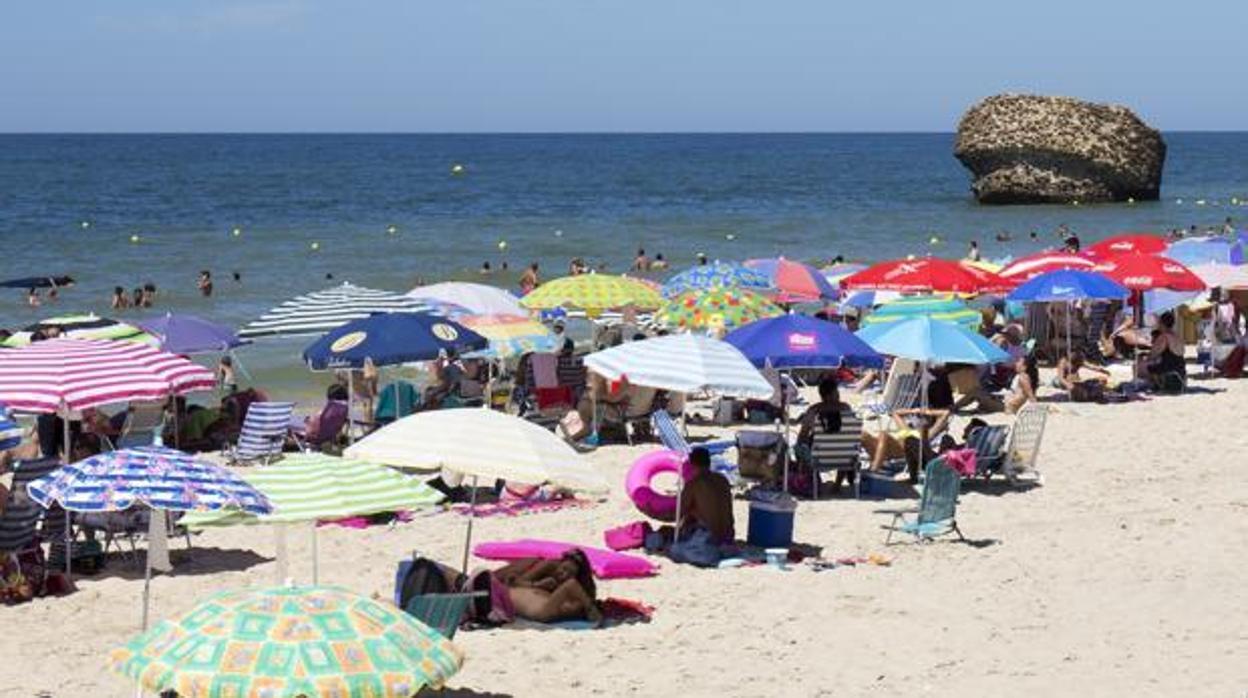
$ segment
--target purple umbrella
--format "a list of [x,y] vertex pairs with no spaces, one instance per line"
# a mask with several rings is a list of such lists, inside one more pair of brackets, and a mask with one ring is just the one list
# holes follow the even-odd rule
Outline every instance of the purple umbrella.
[[232,328],[205,320],[197,316],[166,314],[166,315],[141,321],[135,324],[158,339],[160,348],[168,352],[181,355],[187,355],[216,352],[224,352],[247,342],[240,339]]

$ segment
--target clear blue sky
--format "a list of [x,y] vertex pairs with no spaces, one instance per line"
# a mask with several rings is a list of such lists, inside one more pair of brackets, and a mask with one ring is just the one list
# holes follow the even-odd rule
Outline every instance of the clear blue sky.
[[955,0],[376,0],[11,0],[0,7],[0,131],[844,131],[950,130],[969,103],[998,91],[1034,91],[1125,103],[1163,130],[1245,129],[1248,2],[1241,0],[1171,2]]

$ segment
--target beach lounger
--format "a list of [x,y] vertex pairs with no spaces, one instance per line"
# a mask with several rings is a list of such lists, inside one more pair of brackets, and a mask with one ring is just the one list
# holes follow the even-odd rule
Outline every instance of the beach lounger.
[[1021,473],[1032,472],[1040,483],[1043,479],[1036,464],[1048,413],[1046,406],[1034,402],[1026,405],[1017,413],[1005,452],[1005,460],[1002,469],[1007,477],[1013,483]]
[[289,431],[295,402],[253,402],[248,407],[236,445],[225,454],[232,464],[246,464],[260,461],[267,464],[280,454]]
[[[653,430],[665,448],[682,453],[687,453],[692,449],[680,427],[670,413],[665,410],[660,410],[653,413],[650,418]],[[727,450],[735,446],[735,440],[721,440],[719,441],[699,443],[698,446],[705,448],[714,456],[720,455]]]
[[919,392],[921,388],[922,376],[916,363],[897,360],[890,371],[879,401],[863,404],[858,416],[865,420],[881,420],[896,410],[912,408],[919,402]]
[[[894,533],[899,532],[913,535],[917,541],[928,541],[945,534],[956,533],[960,540],[965,540],[956,522],[956,508],[961,479],[958,473],[944,462],[943,458],[938,457],[929,462],[926,467],[919,507],[915,510],[890,512],[894,515],[892,523],[885,527],[889,532],[885,544],[890,544]],[[913,515],[912,520],[907,520],[907,515]]]
[[1009,437],[1010,431],[1006,425],[986,425],[973,429],[967,438],[966,447],[974,450],[976,454],[976,475],[987,478],[996,472],[1000,472],[1004,466],[1006,454],[1006,442]]
[[829,434],[820,429],[815,429],[810,446],[810,453],[813,470],[812,485],[812,499],[818,499],[822,472],[850,473],[854,478],[855,498],[860,496],[860,480],[858,472],[863,456],[861,441],[863,422],[858,416],[845,409],[842,415],[841,430]]

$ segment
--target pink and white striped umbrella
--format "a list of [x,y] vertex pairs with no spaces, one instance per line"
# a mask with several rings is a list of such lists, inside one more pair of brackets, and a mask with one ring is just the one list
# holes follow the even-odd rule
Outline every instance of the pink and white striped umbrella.
[[1096,266],[1096,262],[1085,256],[1059,251],[1046,250],[1019,258],[1000,270],[999,275],[1005,278],[1023,282],[1045,273],[1061,270],[1081,270],[1090,271]]
[[78,410],[116,402],[158,400],[175,395],[211,389],[216,385],[212,371],[179,356],[142,344],[104,340],[50,339],[19,348],[0,350],[0,400],[19,411],[50,413],[65,410]]

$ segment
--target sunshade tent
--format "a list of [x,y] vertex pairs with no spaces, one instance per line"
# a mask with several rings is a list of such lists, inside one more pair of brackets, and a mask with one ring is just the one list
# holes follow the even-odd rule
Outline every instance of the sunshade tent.
[[784,314],[782,309],[763,296],[753,292],[737,288],[716,287],[711,289],[689,291],[668,299],[654,315],[654,322],[661,326],[683,330],[730,330],[757,320]]
[[580,309],[593,313],[628,307],[639,309],[653,310],[661,304],[662,298],[658,292],[639,280],[624,276],[591,273],[559,278],[545,283],[522,298],[521,303],[525,308],[536,310],[548,310],[557,308]]
[[1007,279],[1025,281],[1041,274],[1049,272],[1070,269],[1092,270],[1096,263],[1087,256],[1062,251],[1044,250],[1015,260],[1000,270],[999,275]]
[[282,335],[291,336],[319,335],[353,320],[360,320],[379,313],[430,311],[430,307],[418,300],[404,295],[344,283],[340,286],[296,297],[274,308],[240,330],[239,337],[245,339]]
[[751,269],[741,264],[717,261],[709,264],[694,266],[671,277],[662,287],[663,296],[669,299],[690,291],[703,291],[721,287],[736,288],[765,293],[774,290],[770,279],[765,273]]
[[46,332],[53,327],[60,331],[58,338],[128,341],[156,345],[155,338],[138,327],[112,319],[99,317],[92,314],[70,315],[47,318],[23,328],[6,339],[1,345],[8,347],[20,347],[30,344],[32,333],[42,330]]
[[496,357],[507,358],[531,352],[552,352],[559,349],[557,338],[551,330],[541,323],[528,317],[513,315],[469,315],[458,318],[462,324],[488,340],[490,345],[484,352]]
[[238,337],[237,333],[230,327],[209,321],[195,315],[166,313],[165,315],[141,320],[135,324],[155,339],[156,346],[165,351],[182,355],[225,352],[247,343]]
[[736,347],[723,341],[698,335],[681,334],[659,337],[627,343],[589,355],[585,359],[586,368],[608,380],[618,380],[625,377],[631,384],[682,393],[711,392],[730,397],[770,399],[775,389]]
[[259,696],[337,696],[343,698],[409,698],[426,687],[439,688],[462,667],[463,653],[447,639],[402,610],[337,587],[282,587],[228,591],[213,596],[173,621],[164,621],[109,653],[109,667],[114,674],[137,682],[141,690],[191,697]]
[[527,315],[528,311],[520,303],[520,299],[506,290],[490,285],[462,282],[446,282],[418,287],[408,292],[407,296],[421,301],[459,306],[476,315]]
[[777,300],[794,303],[823,301],[837,299],[840,294],[839,288],[828,280],[822,272],[810,265],[780,257],[781,258],[747,260],[744,265],[767,275],[776,294]]
[[1131,253],[1150,254],[1157,254],[1164,253],[1168,245],[1167,240],[1162,236],[1150,233],[1125,233],[1107,238],[1087,246],[1084,252],[1093,257],[1102,258]]
[[1243,265],[1245,261],[1243,240],[1218,237],[1207,236],[1187,238],[1171,243],[1163,254],[1168,257],[1190,267],[1195,265],[1216,264]]
[[73,285],[75,280],[71,277],[62,275],[63,276],[40,276],[11,279],[0,282],[0,288],[15,288],[19,289],[42,288],[59,288]]
[[785,315],[751,323],[735,330],[724,337],[725,342],[734,346],[755,366],[761,368],[769,366],[779,369],[810,368],[833,368],[843,366],[860,366],[879,367],[883,365],[883,357],[860,339],[838,324],[802,315]]
[[841,284],[843,288],[853,290],[890,290],[908,292],[987,293],[1006,291],[1015,284],[996,274],[955,261],[936,258],[900,259],[882,262],[842,279]]
[[948,296],[910,296],[896,299],[882,305],[863,319],[863,324],[868,325],[895,322],[911,317],[923,315],[935,319],[962,325],[971,328],[977,327],[981,320],[981,314],[959,299]]
[[[30,497],[46,508],[57,502],[67,511],[88,512],[122,511],[138,504],[162,511],[186,511],[235,508],[254,514],[269,513],[274,509],[266,497],[229,470],[175,450],[154,446],[107,452],[63,467],[29,484],[27,488]],[[152,557],[148,554],[145,569],[142,622],[147,627]],[[164,536],[164,516],[152,516],[149,540]]]

